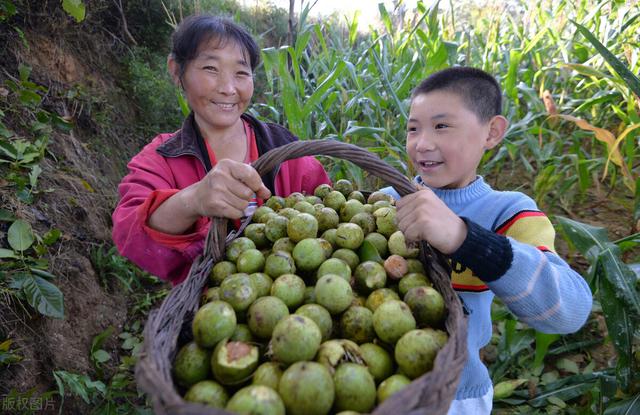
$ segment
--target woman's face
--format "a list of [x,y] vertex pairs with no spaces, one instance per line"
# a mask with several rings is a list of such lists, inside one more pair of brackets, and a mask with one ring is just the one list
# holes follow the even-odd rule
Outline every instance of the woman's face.
[[206,136],[232,127],[238,122],[241,115],[249,105],[254,89],[253,76],[248,56],[244,52],[240,45],[230,40],[222,43],[215,38],[200,46],[197,56],[186,64],[185,70],[181,78],[175,72],[177,65],[170,62],[170,68],[175,80],[177,76],[182,83],[188,103],[194,114],[202,133]]

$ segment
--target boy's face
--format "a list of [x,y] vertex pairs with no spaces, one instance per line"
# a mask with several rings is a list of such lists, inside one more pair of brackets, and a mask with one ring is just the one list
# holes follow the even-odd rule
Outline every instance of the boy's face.
[[407,132],[406,148],[411,161],[424,182],[431,187],[451,189],[464,187],[475,180],[478,166],[485,150],[492,148],[500,142],[506,126],[501,130],[493,124],[497,118],[499,124],[506,121],[504,117],[496,116],[486,123],[481,122],[476,114],[467,108],[461,97],[449,91],[438,90],[416,96],[411,103]]

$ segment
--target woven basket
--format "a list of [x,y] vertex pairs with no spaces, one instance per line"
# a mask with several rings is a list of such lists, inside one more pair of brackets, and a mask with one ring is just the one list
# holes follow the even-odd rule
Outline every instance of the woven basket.
[[[159,308],[151,312],[145,328],[143,349],[136,367],[136,380],[139,388],[148,394],[156,414],[188,414],[225,415],[231,412],[184,401],[178,392],[172,378],[172,364],[181,341],[181,330],[190,331],[190,322],[199,307],[200,296],[213,265],[224,257],[227,234],[227,219],[213,218],[204,249],[204,253],[195,260],[185,281],[172,289]],[[445,325],[449,338],[445,346],[439,351],[432,370],[386,400],[374,410],[373,414],[446,414],[453,398],[466,357],[466,340],[467,320],[463,312],[461,302],[451,287],[448,264],[440,254],[422,241],[420,258],[435,287],[443,296],[448,313]],[[368,151],[352,145],[330,140],[299,141],[275,148],[262,156],[252,164],[262,176],[284,161],[295,158],[312,155],[326,155],[348,160],[389,183],[403,196],[416,191],[412,183],[390,166]]]

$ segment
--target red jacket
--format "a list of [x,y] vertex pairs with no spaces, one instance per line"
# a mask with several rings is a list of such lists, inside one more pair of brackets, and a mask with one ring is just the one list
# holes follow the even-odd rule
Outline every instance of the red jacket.
[[[147,220],[157,207],[178,191],[202,179],[206,173],[205,164],[210,160],[215,165],[215,155],[211,154],[209,160],[205,155],[204,140],[200,140],[191,114],[178,132],[171,134],[159,134],[128,163],[129,174],[123,178],[118,188],[120,200],[113,214],[113,240],[120,253],[142,268],[154,275],[177,284],[184,280],[195,258],[202,253],[206,235],[210,226],[210,218],[200,218],[189,233],[178,235],[165,234],[147,226]],[[328,176],[320,163],[313,156],[285,161],[277,168],[262,177],[263,181],[273,194],[285,196],[293,192],[312,193],[319,184],[330,183]],[[243,119],[249,136],[251,161],[272,148],[297,140],[287,129],[275,124],[261,122],[245,113]]]

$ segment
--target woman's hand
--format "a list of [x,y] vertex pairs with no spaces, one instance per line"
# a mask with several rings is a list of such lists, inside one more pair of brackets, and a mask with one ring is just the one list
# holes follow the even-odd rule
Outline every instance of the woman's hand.
[[407,241],[412,242],[424,240],[444,254],[450,254],[456,251],[462,244],[467,234],[467,227],[463,220],[452,211],[430,189],[422,188],[418,191],[404,197],[397,201],[397,212],[396,219],[398,228],[403,232]]
[[223,217],[234,219],[241,218],[250,201],[255,195],[259,198],[266,199],[270,197],[271,193],[262,182],[261,178],[255,169],[250,165],[228,159],[224,159],[219,162],[202,180],[194,185],[191,201],[196,216]]
[[168,199],[153,212],[148,221],[149,226],[164,233],[175,234],[181,234],[185,232],[201,217],[224,217],[232,219],[242,218],[244,211],[255,194],[258,198],[267,199],[272,195],[263,183],[257,171],[250,165],[228,159],[223,159],[200,181],[180,191]]

